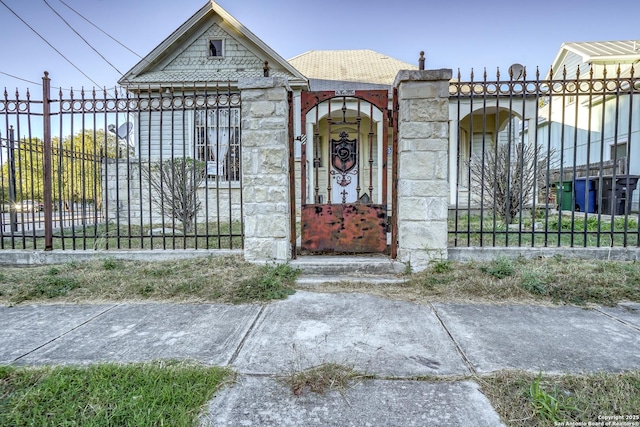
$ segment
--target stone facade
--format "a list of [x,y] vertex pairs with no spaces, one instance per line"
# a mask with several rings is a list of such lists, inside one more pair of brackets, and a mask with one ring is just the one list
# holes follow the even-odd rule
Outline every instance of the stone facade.
[[421,71],[401,71],[396,78],[394,85],[398,90],[399,103],[398,152],[398,260],[408,264],[415,271],[425,270],[432,259],[447,259],[447,221],[449,194],[448,171],[448,113],[449,81],[452,75],[451,70],[423,70]]
[[291,259],[289,165],[288,121],[289,117],[288,89],[286,79],[274,77],[239,80],[238,84],[242,98],[242,152],[243,206],[245,229],[245,243],[244,256],[246,260],[261,262],[272,260],[284,262]]

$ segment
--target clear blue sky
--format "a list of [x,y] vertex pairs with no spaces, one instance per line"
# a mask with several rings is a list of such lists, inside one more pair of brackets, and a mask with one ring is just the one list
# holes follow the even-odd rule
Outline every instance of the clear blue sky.
[[[303,1],[299,0],[218,0],[221,6],[286,59],[310,50],[321,49],[371,49],[416,65],[420,49],[426,52],[427,68],[460,68],[466,75],[471,68],[481,72],[484,66],[494,74],[497,66],[506,71],[511,63],[521,63],[530,70],[539,65],[543,74],[547,71],[562,43],[571,41],[640,40],[638,21],[640,6],[637,0],[610,0],[592,5],[565,0],[515,1],[500,0],[441,2],[422,0],[368,1],[346,0]],[[90,48],[41,0],[2,0],[89,77],[84,76],[66,61],[4,6],[0,2],[0,72],[40,83],[44,70],[49,71],[53,86],[92,88],[95,82],[108,88],[115,86],[120,74]],[[62,0],[143,57],[204,5],[206,0]],[[59,13],[117,69],[125,73],[138,62],[139,58],[114,42],[74,13],[58,0],[46,0]],[[34,94],[40,90],[38,86],[0,74],[0,88],[6,87],[11,97],[17,87],[22,91],[28,87]]]

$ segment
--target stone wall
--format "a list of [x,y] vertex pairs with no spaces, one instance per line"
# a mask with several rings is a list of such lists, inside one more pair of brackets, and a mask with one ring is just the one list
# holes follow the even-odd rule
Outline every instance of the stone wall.
[[286,80],[278,77],[264,77],[260,78],[240,80],[238,84],[242,98],[242,164],[244,216],[245,230],[245,259],[258,262],[271,260],[286,261],[292,258],[290,238],[289,161],[288,125],[289,115],[288,90]]
[[397,75],[394,85],[398,90],[399,106],[398,147],[398,260],[409,264],[414,271],[425,270],[432,259],[447,259],[447,223],[449,192],[448,173],[448,150],[449,130],[448,126],[449,82],[452,74],[451,70],[419,70],[417,71],[402,71]]

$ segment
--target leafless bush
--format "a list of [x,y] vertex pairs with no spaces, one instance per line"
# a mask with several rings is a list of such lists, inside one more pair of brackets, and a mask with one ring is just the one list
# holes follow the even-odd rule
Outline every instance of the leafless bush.
[[195,216],[201,206],[197,192],[199,186],[206,177],[206,167],[204,162],[188,158],[174,158],[143,166],[142,173],[149,183],[152,203],[162,216],[166,215],[182,223],[184,233],[192,230]]
[[502,219],[505,223],[510,224],[520,211],[529,203],[540,189],[546,185],[546,176],[547,166],[554,153],[542,152],[539,145],[518,143],[516,144],[487,144],[483,155],[474,155],[469,165],[471,176],[472,192],[483,204],[487,208],[495,210],[496,215]]

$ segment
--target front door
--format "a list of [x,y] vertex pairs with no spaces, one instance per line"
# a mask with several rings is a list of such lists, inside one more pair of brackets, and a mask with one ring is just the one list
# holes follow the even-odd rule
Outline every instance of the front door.
[[388,121],[387,113],[388,103],[387,90],[378,91],[320,92],[303,92],[302,97],[302,124],[307,136],[302,146],[301,167],[301,250],[307,252],[368,253],[384,253],[387,249],[388,213],[387,192],[389,178],[387,173]]

